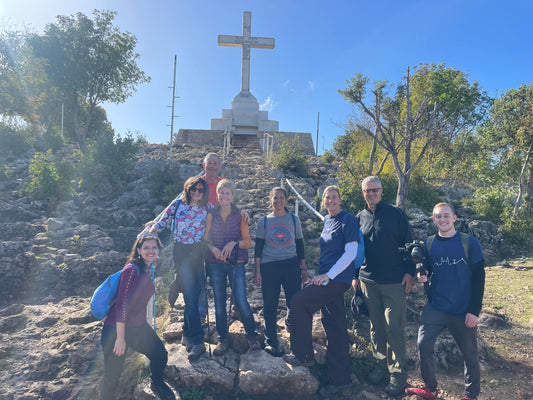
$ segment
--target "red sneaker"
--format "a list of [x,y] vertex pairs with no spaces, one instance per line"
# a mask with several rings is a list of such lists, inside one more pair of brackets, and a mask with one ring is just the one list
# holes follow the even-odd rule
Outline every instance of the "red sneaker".
[[464,397],[462,400],[477,400],[477,398]]
[[407,388],[405,391],[407,395],[416,395],[425,399],[432,400],[434,400],[438,398],[438,389],[433,392],[429,389],[425,387],[421,387],[423,388]]

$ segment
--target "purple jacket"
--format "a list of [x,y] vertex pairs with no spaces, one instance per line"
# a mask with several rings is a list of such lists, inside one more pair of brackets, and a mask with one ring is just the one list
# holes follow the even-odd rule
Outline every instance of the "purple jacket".
[[146,323],[146,313],[147,303],[154,293],[155,288],[148,270],[143,271],[137,276],[137,268],[132,264],[127,264],[124,268],[120,278],[117,296],[117,300],[110,310],[105,320],[105,324],[110,325],[116,325],[116,322],[123,322],[128,326],[140,326]]
[[[221,207],[218,205],[209,211],[212,215],[212,223],[208,238],[214,246],[221,251],[228,242],[242,239],[241,228],[240,230],[242,216],[239,209],[232,203],[231,206],[231,212],[226,219],[225,224],[220,213]],[[248,253],[247,249],[238,249],[238,260],[246,262],[248,261]],[[221,261],[216,259],[212,253],[210,252],[207,258],[207,263],[221,263]],[[229,259],[233,261],[235,256],[234,250]]]

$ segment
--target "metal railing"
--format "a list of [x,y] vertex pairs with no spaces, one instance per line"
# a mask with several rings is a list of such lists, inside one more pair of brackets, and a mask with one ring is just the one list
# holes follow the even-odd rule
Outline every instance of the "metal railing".
[[[281,181],[281,187],[283,187],[283,180],[285,180],[292,191],[303,204],[311,211],[323,222],[325,217],[312,207],[301,195],[287,178],[282,178]],[[298,208],[299,204],[298,200],[296,200],[295,205],[295,214],[298,215]]]
[[274,140],[274,136],[266,132],[264,132],[264,136],[262,140],[262,150],[266,152],[266,160],[269,162],[273,161],[272,160],[272,156]]

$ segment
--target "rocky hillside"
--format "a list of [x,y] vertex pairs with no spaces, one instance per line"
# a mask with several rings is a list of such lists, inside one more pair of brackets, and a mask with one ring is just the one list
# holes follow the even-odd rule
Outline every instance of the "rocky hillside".
[[[101,323],[93,319],[87,306],[95,287],[106,277],[122,267],[135,237],[147,221],[153,218],[167,205],[150,193],[150,173],[154,167],[166,165],[168,156],[167,147],[160,145],[145,145],[137,158],[131,181],[125,190],[99,197],[81,194],[50,211],[46,202],[32,202],[20,196],[19,191],[28,178],[28,168],[31,157],[7,161],[14,178],[9,182],[0,182],[0,373],[0,399],[95,399],[102,372],[99,339]],[[191,396],[206,392],[233,399],[237,394],[260,395],[275,392],[283,393],[291,398],[302,396],[309,399],[316,392],[319,382],[317,375],[304,368],[289,369],[285,363],[262,352],[259,356],[250,356],[243,340],[242,327],[237,320],[231,325],[233,352],[219,360],[204,358],[193,366],[188,363],[183,348],[178,343],[181,336],[181,308],[169,313],[164,298],[169,279],[171,264],[168,248],[162,254],[155,283],[161,296],[157,304],[160,328],[169,348],[171,357],[167,374],[178,392],[188,391]],[[222,175],[237,181],[237,205],[249,211],[252,221],[250,225],[252,239],[255,235],[256,221],[268,211],[268,191],[278,184],[284,174],[267,166],[261,152],[233,150],[225,161]],[[311,157],[309,163],[312,178],[293,178],[292,183],[309,202],[327,185],[336,183],[336,169]],[[119,399],[152,399],[152,395],[146,384],[146,372],[136,361],[133,368],[125,374]],[[499,257],[498,250],[505,246],[494,225],[462,219],[462,228],[480,238],[488,254],[494,259]],[[174,154],[180,175],[184,178],[200,173],[202,157],[209,151],[218,150],[204,147],[179,147]],[[316,265],[320,224],[316,216],[304,209],[300,209],[310,266]],[[426,236],[431,226],[431,218],[418,210],[410,210],[415,236],[420,239]],[[260,291],[251,284],[252,278],[249,270],[249,290],[250,302],[258,322],[262,321]],[[318,322],[316,328],[318,361],[324,361],[324,334]],[[207,340],[212,340],[212,330],[206,333]],[[369,391],[367,399],[377,398]],[[285,345],[288,337],[282,328]],[[355,346],[357,332],[352,332]],[[211,299],[210,310],[215,313]]]

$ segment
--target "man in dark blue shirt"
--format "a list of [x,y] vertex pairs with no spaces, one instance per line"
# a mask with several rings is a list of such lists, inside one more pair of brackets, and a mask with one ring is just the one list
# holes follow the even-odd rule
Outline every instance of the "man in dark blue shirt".
[[[413,394],[429,400],[438,398],[435,361],[433,354],[435,341],[440,333],[447,327],[463,353],[465,377],[465,396],[462,400],[476,400],[480,390],[480,371],[477,344],[477,326],[483,298],[485,277],[483,252],[479,241],[473,237],[456,231],[454,225],[457,218],[453,207],[446,203],[438,203],[433,210],[433,220],[438,229],[438,235],[426,239],[426,248],[429,256],[428,273],[431,277],[430,300],[423,310],[421,318],[417,344],[419,353],[421,373],[425,386],[421,388],[406,388],[406,394]],[[419,281],[423,282],[427,281],[427,275],[419,276]]]

